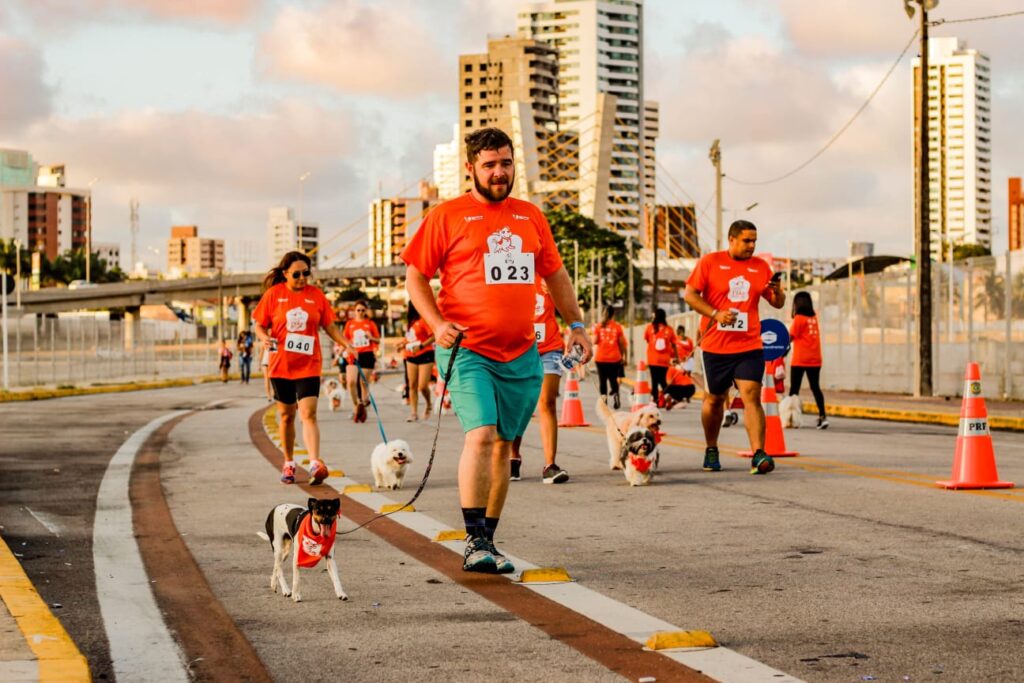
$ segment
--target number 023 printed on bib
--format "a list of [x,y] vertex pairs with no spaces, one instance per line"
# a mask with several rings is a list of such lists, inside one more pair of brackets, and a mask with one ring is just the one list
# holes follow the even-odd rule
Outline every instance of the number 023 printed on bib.
[[512,254],[504,253],[492,253],[484,254],[485,283],[489,285],[500,284],[514,284],[531,285],[535,284],[534,256],[533,252]]

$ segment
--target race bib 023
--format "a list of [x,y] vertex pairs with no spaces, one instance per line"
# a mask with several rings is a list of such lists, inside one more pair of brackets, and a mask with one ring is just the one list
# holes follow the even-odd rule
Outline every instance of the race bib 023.
[[531,251],[527,253],[492,253],[484,254],[485,283],[489,285],[508,284],[535,285],[534,255]]

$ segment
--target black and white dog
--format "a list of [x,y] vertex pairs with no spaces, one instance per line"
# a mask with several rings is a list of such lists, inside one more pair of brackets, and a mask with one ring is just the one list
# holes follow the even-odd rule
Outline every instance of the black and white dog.
[[653,475],[657,470],[660,457],[655,433],[651,430],[640,426],[633,426],[626,434],[619,451],[619,463],[624,472],[625,477],[631,486],[644,486],[649,484]]
[[[281,504],[271,510],[266,520],[266,532],[258,535],[270,542],[274,555],[274,564],[270,582],[271,589],[275,592],[279,591],[286,597],[291,596],[295,602],[301,601],[299,586],[299,568],[314,568],[323,558],[332,581],[338,600],[349,600],[343,589],[334,557],[334,545],[337,529],[337,519],[340,509],[340,498],[324,499],[309,498],[306,508],[291,504]],[[292,550],[292,583],[290,591],[285,580],[283,564],[289,554]]]

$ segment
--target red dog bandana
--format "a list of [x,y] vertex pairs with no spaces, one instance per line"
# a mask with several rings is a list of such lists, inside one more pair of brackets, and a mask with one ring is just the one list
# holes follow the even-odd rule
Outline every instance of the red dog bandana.
[[310,568],[316,566],[321,559],[329,554],[335,541],[337,520],[321,535],[314,534],[312,527],[312,515],[306,514],[300,524],[296,539],[298,556],[297,563],[299,567]]
[[630,461],[635,470],[641,473],[645,473],[652,467],[652,461],[644,457],[633,454],[630,454]]

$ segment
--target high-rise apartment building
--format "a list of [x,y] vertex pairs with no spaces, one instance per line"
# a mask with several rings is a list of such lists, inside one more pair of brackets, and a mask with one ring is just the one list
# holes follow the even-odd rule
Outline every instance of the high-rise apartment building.
[[645,203],[649,206],[653,206],[656,201],[656,143],[660,130],[660,107],[657,101],[644,101],[644,123],[643,128],[644,152],[643,156],[644,168],[644,191]]
[[315,268],[319,263],[319,224],[303,220],[301,226],[296,220],[291,207],[275,207],[269,209],[267,226],[269,262],[271,266],[276,266],[288,251],[299,251],[309,254]]
[[443,201],[457,197],[460,193],[460,181],[462,177],[463,159],[459,157],[460,143],[460,126],[455,124],[453,132],[453,139],[449,142],[436,145],[434,149],[433,160],[433,179],[438,192],[439,199]]
[[672,205],[653,205],[650,221],[653,228],[653,235],[649,232],[644,235],[644,244],[648,249],[655,245],[670,258],[697,258],[701,256],[697,227],[696,208],[694,204]]
[[193,276],[214,273],[224,268],[224,241],[220,239],[199,238],[198,227],[194,225],[172,226],[170,238],[167,242],[167,273],[172,277]]
[[1022,179],[1018,177],[1010,177],[1008,185],[1008,247],[1011,251],[1024,249],[1024,192],[1022,192]]
[[563,132],[574,130],[580,132],[579,173],[582,180],[601,173],[602,152],[594,140],[582,134],[599,121],[603,113],[602,95],[614,95],[614,136],[608,173],[607,196],[590,201],[581,195],[581,213],[594,208],[593,218],[600,224],[619,230],[639,231],[641,224],[641,205],[645,192],[643,156],[644,151],[643,44],[642,0],[551,0],[521,5],[517,18],[518,35],[544,42],[558,51],[559,129]]
[[[977,244],[991,248],[991,134],[990,109],[991,75],[988,57],[979,51],[967,48],[964,41],[951,37],[929,39],[929,67],[927,77],[928,106],[927,119],[929,146],[929,212],[932,255],[938,258],[949,258],[942,248],[943,244]],[[919,140],[920,58],[914,59],[915,214],[917,209],[919,174],[917,166]]]
[[369,214],[368,266],[383,267],[401,263],[399,256],[401,252],[422,224],[427,213],[439,200],[438,189],[433,185],[421,182],[417,198],[380,198],[371,203]]

